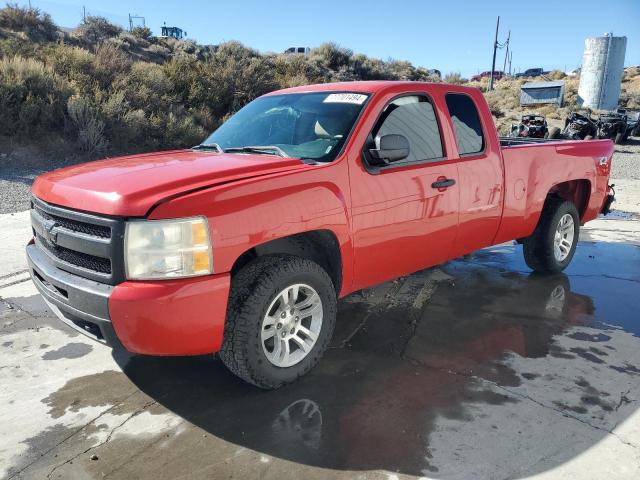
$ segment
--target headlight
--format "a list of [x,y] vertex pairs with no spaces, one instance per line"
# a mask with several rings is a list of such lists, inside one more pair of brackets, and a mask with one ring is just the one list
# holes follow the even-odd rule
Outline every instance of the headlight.
[[203,217],[193,217],[184,219],[131,221],[127,223],[125,234],[125,261],[126,275],[128,279],[162,279],[187,277],[204,275],[212,273],[212,256],[207,219]]

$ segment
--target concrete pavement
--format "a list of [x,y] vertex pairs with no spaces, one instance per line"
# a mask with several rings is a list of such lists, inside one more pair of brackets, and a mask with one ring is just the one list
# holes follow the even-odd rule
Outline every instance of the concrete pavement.
[[6,276],[24,269],[22,248],[29,231],[26,213],[0,217],[2,243],[10,258],[0,263],[0,412],[0,478],[128,479],[227,478],[502,479],[513,478],[640,479],[640,251],[636,218],[614,218],[589,225],[567,274],[548,277],[532,276],[523,263],[520,246],[506,244],[352,295],[340,302],[336,334],[331,348],[317,368],[299,382],[274,392],[260,391],[237,380],[214,357],[150,358],[111,350],[73,332],[52,316],[30,282]]

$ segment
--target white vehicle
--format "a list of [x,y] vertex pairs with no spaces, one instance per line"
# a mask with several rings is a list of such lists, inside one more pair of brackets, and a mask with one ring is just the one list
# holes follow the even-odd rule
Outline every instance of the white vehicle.
[[308,47],[288,47],[284,52],[284,54],[307,54],[312,50]]

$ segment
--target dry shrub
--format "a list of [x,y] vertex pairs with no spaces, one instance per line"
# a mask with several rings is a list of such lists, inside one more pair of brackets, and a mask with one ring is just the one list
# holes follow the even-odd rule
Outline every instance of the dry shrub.
[[554,70],[545,76],[551,80],[561,80],[567,77],[567,76],[563,71],[559,70]]
[[350,49],[344,48],[335,43],[325,43],[312,50],[310,56],[312,61],[317,61],[330,70],[339,70],[341,67],[348,66],[353,53]]
[[91,95],[94,91],[98,83],[97,79],[95,55],[85,49],[62,44],[56,46],[48,56],[47,60],[57,74],[67,79],[73,85],[75,92],[85,95]]
[[75,96],[68,99],[67,107],[68,113],[75,132],[77,145],[82,151],[91,156],[102,153],[106,150],[108,143],[104,136],[104,123],[100,119],[88,100],[82,97]]
[[43,133],[64,123],[64,107],[67,99],[71,94],[70,86],[66,81],[55,74],[51,68],[36,60],[16,56],[0,59],[0,120],[0,130],[5,134],[29,137]]
[[96,79],[104,89],[108,88],[116,78],[127,74],[131,68],[132,63],[129,56],[112,43],[102,43],[97,48],[94,60],[95,64],[95,73]]
[[146,40],[150,40],[152,36],[152,32],[151,29],[145,26],[137,26],[131,30],[131,34],[136,37],[140,39]]
[[124,92],[126,99],[134,109],[141,109],[149,113],[161,111],[166,111],[167,107],[177,98],[173,95],[174,85],[161,66],[149,63],[137,62],[132,65],[130,70],[125,74],[117,76],[112,83],[112,89]]
[[499,118],[509,111],[516,110],[519,108],[519,101],[520,89],[514,86],[515,82],[509,81],[496,82],[496,87],[494,90],[484,93],[486,99],[493,115]]
[[468,80],[463,78],[459,72],[450,72],[444,76],[444,83],[453,84],[462,84],[467,82]]
[[110,22],[105,18],[100,16],[87,16],[74,32],[76,36],[90,43],[97,43],[110,38],[117,37],[122,32],[122,28]]
[[37,41],[44,41],[57,39],[57,29],[49,14],[41,12],[38,8],[32,7],[21,7],[15,3],[10,3],[0,10],[0,27],[5,28],[9,30],[23,32],[31,39]]

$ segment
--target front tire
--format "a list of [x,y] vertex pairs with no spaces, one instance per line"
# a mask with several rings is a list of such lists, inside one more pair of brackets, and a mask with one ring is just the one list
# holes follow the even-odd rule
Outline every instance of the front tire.
[[625,139],[624,134],[623,132],[618,132],[615,137],[614,142],[616,144],[620,144],[624,143]]
[[523,241],[523,250],[525,261],[533,271],[545,273],[558,273],[565,269],[572,260],[579,239],[579,217],[576,207],[572,202],[556,198],[550,198],[546,202],[534,233]]
[[247,382],[265,389],[274,389],[291,382],[305,374],[317,364],[330,342],[335,325],[337,302],[334,286],[327,272],[313,261],[288,255],[270,255],[253,260],[233,277],[226,321],[223,345],[219,355],[224,364],[235,374]]

